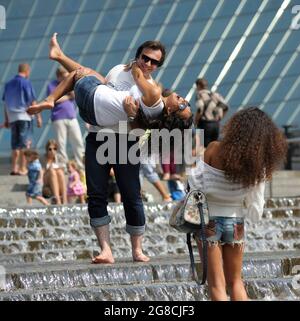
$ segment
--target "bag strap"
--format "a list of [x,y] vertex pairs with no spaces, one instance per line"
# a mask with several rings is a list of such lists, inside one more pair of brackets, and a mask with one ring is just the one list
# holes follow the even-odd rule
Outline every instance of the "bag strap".
[[[187,237],[186,242],[188,247],[190,259],[192,274],[193,277],[197,284],[204,285],[206,281],[207,277],[208,262],[207,251],[207,242],[205,232],[205,223],[203,210],[202,206],[199,202],[198,205],[198,209],[200,214],[200,218],[201,226],[199,233],[199,238],[202,242],[202,277],[201,284],[198,280],[196,271],[195,267],[195,263],[193,251],[191,243],[191,233],[187,233]],[[190,189],[189,183],[187,187],[188,192]]]
[[199,235],[202,242],[202,266],[203,270],[202,281],[202,285],[206,282],[208,266],[208,259],[207,246],[207,242],[205,232],[205,222],[203,208],[201,204],[199,203],[198,202],[198,207],[200,215],[201,225]]
[[[198,279],[197,272],[196,272],[194,256],[191,241],[191,233],[187,233],[187,238],[186,242],[188,247],[190,259],[191,269],[192,277],[195,281],[196,283],[200,285],[204,285],[206,281],[207,275],[207,246],[206,242],[201,244],[203,244],[202,249],[203,247],[202,256],[202,261],[203,259],[202,266],[202,270],[203,268],[202,274],[202,278],[201,283]],[[202,234],[201,232],[200,230],[200,234]]]

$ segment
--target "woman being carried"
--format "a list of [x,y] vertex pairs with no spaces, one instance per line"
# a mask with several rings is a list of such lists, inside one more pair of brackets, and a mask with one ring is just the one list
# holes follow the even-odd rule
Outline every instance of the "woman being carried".
[[[75,62],[74,63],[75,70],[71,71],[68,77],[61,82],[52,93],[43,101],[38,104],[29,107],[27,111],[30,114],[35,114],[47,109],[52,109],[56,101],[66,94],[74,89],[76,102],[79,108],[80,115],[84,121],[92,125],[105,126],[112,126],[116,125],[121,121],[127,121],[128,117],[123,107],[123,103],[134,104],[138,110],[137,116],[134,122],[134,127],[150,128],[163,127],[162,121],[166,120],[166,124],[173,123],[174,127],[185,128],[189,128],[192,123],[192,114],[187,101],[183,98],[174,93],[167,97],[162,97],[160,87],[154,83],[150,83],[145,77],[140,69],[135,63],[131,64],[129,68],[132,68],[132,74],[137,86],[133,86],[131,90],[127,91],[118,91],[114,90],[102,75],[88,68],[83,67]],[[59,52],[60,48],[56,40],[55,34],[50,43],[50,55],[55,50]],[[175,118],[180,121],[172,122]],[[154,122],[157,118],[161,122]]]

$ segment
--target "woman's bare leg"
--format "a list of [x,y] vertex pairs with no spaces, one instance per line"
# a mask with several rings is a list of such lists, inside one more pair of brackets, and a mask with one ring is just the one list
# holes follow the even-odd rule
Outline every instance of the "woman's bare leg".
[[[57,33],[54,33],[50,41],[49,46],[49,58],[58,62],[70,72],[72,72],[82,68],[85,69],[85,67],[80,64],[64,54],[57,40]],[[89,69],[90,70],[90,74],[95,76],[100,80],[102,84],[106,84],[106,80],[104,76],[97,72],[93,70]]]
[[47,170],[44,176],[44,185],[49,185],[54,196],[56,200],[56,204],[60,205],[61,203],[60,197],[59,194],[59,188],[57,174],[55,170],[54,169],[51,169]]
[[66,184],[64,172],[62,169],[56,169],[58,182],[59,190],[59,192],[62,197],[62,204],[67,204],[67,195]]
[[81,204],[85,204],[85,199],[84,195],[80,195],[79,197],[80,201]]
[[81,65],[64,54],[57,40],[57,33],[54,33],[52,37],[51,38],[49,45],[49,58],[58,62],[70,72],[74,71],[84,66]]
[[[207,278],[209,293],[210,297],[212,301],[228,301],[226,290],[226,284],[223,267],[222,246],[218,244],[214,245],[208,245],[207,260],[208,258],[208,273]],[[201,262],[203,262],[202,243],[197,237],[196,239],[197,243],[199,252],[201,258]]]
[[27,109],[27,113],[30,114],[36,114],[46,109],[50,109],[54,108],[55,102],[68,93],[74,89],[76,71],[72,71],[66,78],[60,82],[53,92],[43,101],[37,104],[31,106]]
[[231,244],[227,244],[223,246],[223,250],[224,268],[226,282],[230,295],[231,300],[236,301],[244,301],[248,300],[248,298],[242,278],[243,253],[243,244],[235,244],[233,247]]

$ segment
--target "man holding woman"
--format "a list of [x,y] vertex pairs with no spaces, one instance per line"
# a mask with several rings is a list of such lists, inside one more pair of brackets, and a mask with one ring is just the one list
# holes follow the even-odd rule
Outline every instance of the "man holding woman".
[[[113,168],[115,173],[117,182],[120,189],[126,217],[126,230],[130,235],[132,247],[132,256],[134,261],[146,262],[150,259],[143,253],[142,246],[142,240],[145,229],[145,217],[142,200],[140,192],[139,169],[139,164],[132,164],[129,162],[123,164],[119,161],[115,164],[106,164],[102,165],[97,162],[96,155],[98,148],[106,141],[96,141],[97,132],[101,129],[113,130],[116,137],[116,151],[120,150],[118,144],[122,135],[128,140],[128,133],[124,133],[118,132],[118,125],[112,121],[110,124],[105,123],[106,118],[102,119],[104,123],[99,122],[100,116],[97,123],[96,115],[92,113],[85,113],[91,117],[90,121],[92,125],[89,130],[90,132],[86,139],[86,154],[85,154],[88,202],[88,209],[90,217],[90,223],[94,230],[98,240],[102,252],[97,256],[93,258],[93,263],[114,263],[114,258],[112,254],[110,243],[109,224],[111,219],[107,211],[107,188],[110,169]],[[142,86],[146,95],[144,102],[147,106],[153,106],[161,99],[160,94],[155,88],[151,73],[164,63],[165,55],[165,48],[160,42],[154,41],[148,41],[141,45],[136,52],[136,62],[137,68],[136,80],[142,82]],[[115,90],[129,90],[135,85],[135,81],[129,67],[124,65],[116,65],[108,74],[105,78],[97,73],[98,83],[94,88],[96,90],[101,83],[106,83],[111,88]],[[50,43],[50,58],[59,62],[71,73],[79,78],[89,72],[84,69],[77,63],[65,55],[61,50],[54,33]],[[172,104],[181,105],[182,110],[186,109],[186,102],[179,96],[173,95],[169,101]],[[127,107],[133,111],[133,117],[138,107],[134,98],[127,97]],[[128,141],[127,148],[127,152],[136,142]],[[150,93],[148,83],[152,85],[150,90],[154,90],[154,95]],[[95,82],[95,78],[84,77],[88,80]],[[91,102],[91,97],[84,96]],[[79,82],[87,81],[83,78]],[[103,95],[100,98],[108,98]],[[94,126],[98,124],[102,127]]]

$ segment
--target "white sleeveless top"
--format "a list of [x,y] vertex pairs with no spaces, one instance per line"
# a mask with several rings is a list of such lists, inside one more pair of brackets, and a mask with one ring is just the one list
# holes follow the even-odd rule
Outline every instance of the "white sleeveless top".
[[203,191],[207,198],[210,216],[237,217],[244,217],[257,222],[262,216],[264,204],[264,196],[265,182],[260,183],[253,187],[249,188],[245,188],[238,184],[230,182],[225,176],[224,171],[214,168],[203,161],[199,160],[196,167],[192,169],[188,181],[191,189],[199,189]]

